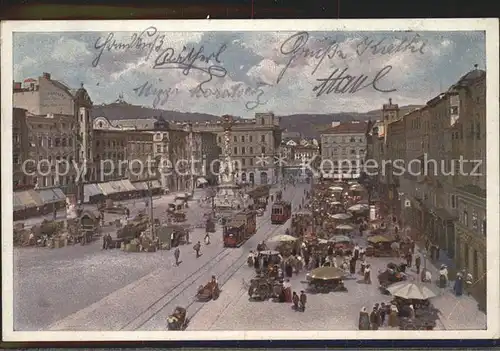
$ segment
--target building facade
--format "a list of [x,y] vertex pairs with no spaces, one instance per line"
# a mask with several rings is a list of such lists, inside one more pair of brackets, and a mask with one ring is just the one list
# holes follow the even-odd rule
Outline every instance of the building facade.
[[[281,130],[279,126],[279,118],[270,113],[256,113],[254,119],[235,119],[232,128],[231,135],[231,158],[238,168],[236,172],[236,178],[239,182],[255,184],[269,184],[277,181],[281,173],[279,166],[275,160],[279,155],[281,140]],[[223,148],[223,129],[221,121],[211,122],[197,122],[193,123],[193,130],[196,132],[207,132],[217,134],[217,143],[219,147]]]
[[367,123],[363,121],[355,121],[346,123],[332,122],[332,127],[321,133],[321,169],[325,177],[344,179],[359,178],[362,171],[366,153],[366,137]]
[[[476,68],[461,78],[447,90],[427,102],[425,106],[405,114],[401,121],[404,131],[405,148],[404,152],[407,171],[400,179],[398,190],[400,195],[404,221],[420,232],[424,239],[437,246],[448,256],[453,259],[459,269],[464,269],[472,274],[475,280],[473,292],[479,303],[485,309],[486,297],[486,157],[486,72]],[[402,151],[394,146],[395,140],[401,140],[401,128],[394,129],[400,122],[388,123],[386,142],[388,155],[392,160]],[[371,151],[375,149],[372,142]]]

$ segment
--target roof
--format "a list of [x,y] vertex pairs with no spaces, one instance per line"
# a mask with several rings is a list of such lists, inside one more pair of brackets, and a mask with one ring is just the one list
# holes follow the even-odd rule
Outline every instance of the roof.
[[[126,129],[147,130],[151,130],[156,129],[155,127],[158,122],[164,122],[156,118],[145,118],[143,119],[139,118],[134,119],[127,119],[115,120],[110,123],[116,127],[120,127]],[[170,125],[165,120],[166,126]]]
[[456,89],[470,86],[476,82],[486,77],[486,71],[478,69],[474,69],[467,73],[459,79],[456,83],[451,86],[449,90],[451,91]]
[[329,128],[322,133],[324,134],[345,134],[358,133],[363,134],[366,132],[367,128],[367,124],[364,120],[359,122],[350,122],[342,123],[334,127]]

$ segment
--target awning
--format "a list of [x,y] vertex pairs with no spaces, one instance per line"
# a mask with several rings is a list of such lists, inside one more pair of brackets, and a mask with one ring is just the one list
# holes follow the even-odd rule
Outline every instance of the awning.
[[128,191],[125,187],[121,181],[110,181],[109,183],[110,185],[113,189],[115,193],[125,192]]
[[132,183],[135,188],[140,191],[147,190],[148,190],[148,189],[147,185],[143,182],[134,182],[136,183]]
[[54,189],[43,189],[37,191],[39,197],[43,200],[44,204],[48,204],[58,202],[63,200],[54,192]]
[[137,190],[130,181],[131,180],[126,179],[125,180],[121,180],[121,182],[123,185],[127,190],[128,191],[137,191]]
[[197,185],[207,184],[209,182],[205,179],[207,178],[201,177],[200,176],[197,180]]
[[60,200],[61,202],[62,200],[66,201],[66,194],[59,188],[52,188],[52,190],[55,194]]
[[151,182],[151,188],[161,188],[161,185],[159,181],[157,180],[155,180]]
[[85,197],[89,197],[98,195],[102,195],[102,190],[96,185],[98,184],[84,184],[84,195]]
[[16,193],[17,196],[21,207],[24,208],[37,207],[38,205],[34,199],[33,199],[28,191],[22,191]]
[[116,193],[116,192],[112,186],[111,187],[110,183],[101,183],[97,185],[101,190],[103,195],[108,195]]
[[25,206],[23,205],[21,200],[18,195],[18,192],[14,192],[13,197],[13,209],[14,211],[23,209]]

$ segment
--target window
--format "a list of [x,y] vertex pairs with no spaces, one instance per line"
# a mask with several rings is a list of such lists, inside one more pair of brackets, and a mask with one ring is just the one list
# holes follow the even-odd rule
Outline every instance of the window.
[[245,142],[245,136],[241,136],[241,142]]
[[266,150],[266,149],[263,145],[261,148],[261,153],[264,154],[265,154]]
[[13,164],[19,164],[20,162],[19,156],[17,155],[13,155]]
[[158,145],[156,145],[156,151],[157,153],[161,153],[162,151],[162,145],[160,144]]
[[233,138],[235,143],[236,142],[239,140],[237,140],[237,136],[234,136]]
[[53,138],[49,137],[47,139],[47,145],[50,149],[53,145],[52,144],[52,139]]
[[253,163],[253,158],[250,158],[249,161],[249,163],[252,167]]
[[451,207],[452,209],[456,209],[456,199],[455,195],[451,195],[450,200]]
[[243,154],[244,156],[245,152],[245,147],[242,147],[241,150],[241,154]]
[[261,120],[261,124],[264,125],[265,124],[265,120],[262,116]]
[[253,154],[253,147],[250,147],[249,149],[249,153],[252,154]]
[[266,140],[266,136],[265,135],[261,135],[261,142],[265,142]]
[[253,142],[253,137],[251,134],[249,137],[249,142]]
[[242,160],[241,158],[241,162],[242,166],[245,166],[246,161],[247,160],[243,158]]
[[480,126],[480,122],[477,122],[476,125],[476,138],[477,140],[481,140],[481,133]]
[[479,228],[478,214],[477,213],[474,209],[472,212],[472,227],[474,230],[478,230]]
[[236,156],[237,152],[237,147],[234,147],[234,153]]
[[350,152],[351,154],[355,154],[356,152],[356,150],[355,149],[351,149]]
[[453,115],[457,115],[458,113],[458,106],[452,106],[450,109],[450,113]]
[[353,137],[351,137],[350,140],[350,142],[355,142],[355,138]]
[[222,137],[220,136],[218,136],[218,143],[222,143]]

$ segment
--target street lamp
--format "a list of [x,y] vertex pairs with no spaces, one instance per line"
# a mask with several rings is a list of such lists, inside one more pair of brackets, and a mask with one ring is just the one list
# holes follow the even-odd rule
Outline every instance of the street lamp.
[[424,269],[425,272],[426,270],[427,254],[427,251],[424,247],[421,251],[423,259]]

